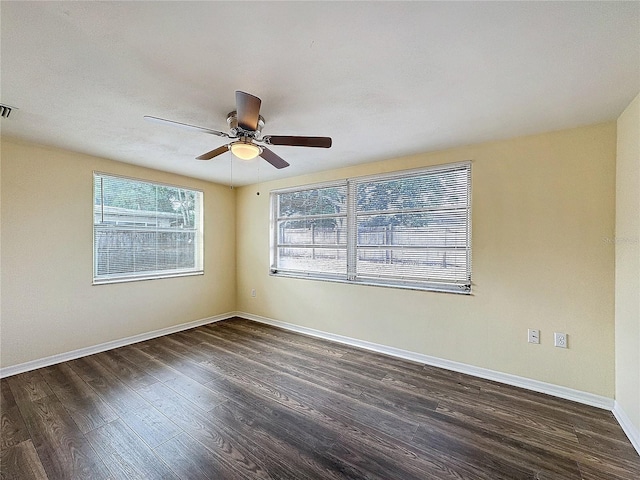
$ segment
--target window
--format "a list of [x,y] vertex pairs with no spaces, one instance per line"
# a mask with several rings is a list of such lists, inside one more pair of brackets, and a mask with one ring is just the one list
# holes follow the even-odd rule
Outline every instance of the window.
[[203,221],[202,211],[203,193],[199,191],[94,172],[94,284],[159,278],[203,273]]
[[470,197],[471,165],[466,162],[457,164],[396,173],[350,179],[334,183],[301,187],[272,192],[272,225],[271,274],[418,289],[470,293],[471,287]]
[[300,275],[327,276],[344,276],[347,270],[347,210],[346,199],[347,193],[346,182],[342,184],[319,186],[308,189],[284,192],[274,195],[277,202],[277,237],[276,254],[278,271],[295,272]]

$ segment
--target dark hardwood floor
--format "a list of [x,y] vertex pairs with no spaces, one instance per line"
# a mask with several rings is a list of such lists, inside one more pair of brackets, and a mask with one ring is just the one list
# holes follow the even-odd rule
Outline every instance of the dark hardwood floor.
[[541,479],[625,480],[640,479],[640,459],[610,412],[536,393],[297,334],[236,318],[2,379],[1,384],[1,479],[10,479],[274,479]]

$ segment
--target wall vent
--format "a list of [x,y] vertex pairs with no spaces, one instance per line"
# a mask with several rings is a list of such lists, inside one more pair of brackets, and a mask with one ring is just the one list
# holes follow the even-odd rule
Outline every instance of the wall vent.
[[9,106],[0,104],[0,117],[5,118],[9,118],[13,108]]

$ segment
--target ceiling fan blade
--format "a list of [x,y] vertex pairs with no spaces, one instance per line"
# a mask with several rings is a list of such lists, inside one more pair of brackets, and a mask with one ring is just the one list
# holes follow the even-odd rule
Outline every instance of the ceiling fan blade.
[[174,121],[152,116],[143,116],[146,120],[154,122],[171,126],[176,126],[181,128],[215,135],[229,138],[229,135],[226,133],[206,128],[179,122]]
[[273,152],[267,148],[263,147],[260,156],[276,168],[281,169],[286,167],[290,165],[290,164]]
[[332,145],[332,139],[329,137],[316,137],[294,136],[288,136],[272,135],[263,137],[261,141],[271,145],[279,145],[294,146],[311,147],[330,148]]
[[236,108],[238,125],[245,130],[253,131],[257,130],[261,103],[261,99],[250,94],[240,91],[236,91]]
[[222,146],[217,148],[200,156],[196,157],[196,159],[201,160],[209,160],[228,151],[230,146],[226,145]]

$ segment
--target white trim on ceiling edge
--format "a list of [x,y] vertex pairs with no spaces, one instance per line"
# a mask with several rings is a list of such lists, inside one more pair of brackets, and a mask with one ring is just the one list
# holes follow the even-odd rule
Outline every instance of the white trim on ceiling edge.
[[236,316],[235,312],[227,313],[177,325],[156,330],[96,345],[58,354],[8,367],[0,368],[0,378],[6,377],[67,361],[136,343],[185,330],[203,325],[220,321]]
[[214,316],[116,340],[47,357],[0,369],[0,378],[6,377],[124,346],[231,318],[237,316],[291,331],[361,348],[404,359],[514,386],[519,387],[611,411],[636,450],[640,453],[640,434],[619,404],[610,398],[496,371],[404,350],[309,328],[243,312],[231,312]]

